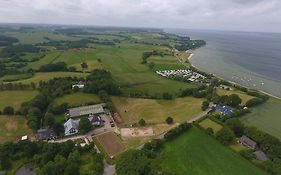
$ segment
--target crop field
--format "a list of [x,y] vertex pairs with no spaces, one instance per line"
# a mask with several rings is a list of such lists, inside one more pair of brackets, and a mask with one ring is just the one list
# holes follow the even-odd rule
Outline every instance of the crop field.
[[99,97],[97,95],[93,94],[88,94],[80,92],[76,93],[65,95],[56,99],[55,100],[52,104],[54,106],[58,106],[64,103],[68,103],[71,106],[78,106],[83,105],[89,103],[99,103],[100,101]]
[[30,84],[32,82],[36,83],[36,84],[40,82],[41,81],[47,81],[57,77],[81,77],[85,78],[88,74],[89,73],[70,72],[48,72],[44,73],[37,73],[32,77],[31,78],[17,81],[15,82],[26,84]]
[[161,162],[161,167],[164,169],[179,175],[193,174],[200,175],[209,175],[210,173],[216,175],[238,175],[250,175],[248,174],[262,175],[267,174],[255,166],[247,160],[243,158],[238,154],[232,151],[227,147],[225,147],[218,142],[216,140],[197,128],[192,129],[175,140],[167,143],[164,146],[163,151],[161,151],[161,155],[158,160],[155,161]]
[[27,91],[19,90],[14,90],[12,91],[0,91],[0,110],[3,111],[3,109],[7,106],[11,106],[16,110],[18,110],[23,102],[26,102],[30,100],[34,97],[40,93],[38,91],[26,90]]
[[223,127],[221,125],[213,121],[208,118],[205,119],[199,123],[202,127],[206,129],[208,128],[212,128],[215,134],[216,133]]
[[254,126],[280,139],[281,139],[281,129],[280,125],[281,121],[281,100],[273,98],[270,98],[267,102],[258,106],[254,108],[252,108],[252,112],[241,118],[242,122],[250,126]]
[[217,87],[216,91],[219,96],[226,95],[236,94],[237,95],[242,99],[242,105],[246,105],[244,104],[249,100],[253,98],[252,96],[248,95],[245,93],[241,91],[235,90],[225,90],[218,88]]
[[183,98],[179,98],[172,100],[165,100],[143,99],[134,98],[116,97],[112,97],[113,104],[122,118],[126,123],[136,123],[142,118],[148,123],[154,124],[157,123],[165,123],[165,119],[169,116],[173,118],[175,122],[184,122],[196,116],[202,112],[201,106],[203,99],[194,98],[190,97]]
[[21,116],[8,116],[0,115],[0,143],[3,143],[7,141],[13,141],[17,140],[21,138],[21,136],[26,135],[31,136],[32,134],[32,133],[31,129],[28,128],[25,118]]

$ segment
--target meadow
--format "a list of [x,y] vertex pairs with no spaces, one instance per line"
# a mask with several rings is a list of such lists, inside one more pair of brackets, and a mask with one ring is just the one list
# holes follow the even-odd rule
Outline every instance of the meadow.
[[177,98],[173,100],[165,100],[145,99],[135,98],[115,97],[111,97],[113,104],[117,110],[119,114],[125,122],[127,124],[131,124],[136,123],[142,118],[148,123],[152,124],[161,123],[165,123],[165,119],[168,117],[172,117],[175,122],[185,122],[190,119],[196,116],[202,112],[201,105],[204,99],[192,98],[194,97]]
[[222,145],[216,140],[197,128],[194,128],[189,131],[178,137],[176,140],[166,143],[158,159],[156,159],[157,163],[161,162],[160,165],[163,169],[176,174],[181,175],[191,174],[202,175],[207,175],[211,174],[220,175],[238,175],[250,175],[248,174],[262,175],[267,174],[255,166],[247,160],[243,158],[238,154],[234,152],[229,148]]
[[11,106],[16,110],[18,110],[23,102],[27,102],[29,101],[37,95],[40,93],[38,91],[28,90],[25,91],[21,90],[13,90],[11,91],[0,91],[0,110],[3,111],[3,109],[7,106]]
[[219,124],[215,122],[208,118],[205,119],[198,124],[204,128],[204,129],[211,128],[213,129],[214,133],[217,133],[221,128],[222,130],[222,126]]
[[33,136],[33,134],[32,130],[28,128],[25,118],[22,116],[10,116],[0,115],[0,143],[5,143],[3,142],[11,141],[20,140],[23,135]]
[[256,108],[251,108],[252,112],[241,118],[241,121],[247,125],[252,126],[254,126],[280,139],[281,139],[281,129],[280,125],[281,119],[281,100],[274,98],[270,98],[267,102],[255,107]]

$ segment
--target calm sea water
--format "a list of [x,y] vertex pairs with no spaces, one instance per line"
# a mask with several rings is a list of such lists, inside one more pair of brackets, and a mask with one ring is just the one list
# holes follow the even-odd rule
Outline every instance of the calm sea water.
[[206,46],[193,51],[194,55],[191,59],[191,63],[196,67],[204,71],[215,74],[220,77],[251,88],[261,90],[276,96],[281,97],[281,34],[267,33],[234,32],[210,31],[181,30],[167,29],[166,32],[189,36],[193,39],[202,39],[208,42]]

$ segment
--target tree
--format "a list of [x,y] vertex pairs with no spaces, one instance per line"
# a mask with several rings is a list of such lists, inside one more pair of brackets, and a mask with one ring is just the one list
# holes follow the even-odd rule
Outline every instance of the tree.
[[172,124],[173,122],[173,118],[171,117],[167,117],[166,120],[167,125],[168,124]]
[[84,63],[81,63],[81,68],[83,69],[87,69],[88,67],[88,66],[86,62],[82,62]]
[[232,144],[235,138],[234,134],[229,128],[225,127],[224,127],[216,133],[216,136],[217,140],[221,142],[222,144],[227,146],[231,144],[231,142]]
[[146,125],[146,121],[144,119],[140,119],[138,123],[140,126],[145,126]]
[[208,127],[206,130],[206,133],[210,135],[213,135],[214,133],[213,128]]
[[233,131],[236,137],[241,137],[244,133],[244,128],[245,128],[241,121],[239,119],[235,118],[230,118],[232,119],[228,119],[226,122],[226,125]]
[[93,129],[93,125],[91,123],[88,118],[82,118],[79,123],[79,131],[83,134],[85,134]]
[[54,125],[53,124],[55,123],[54,115],[51,113],[47,113],[44,118],[44,123],[45,125],[50,127]]
[[3,113],[5,115],[14,115],[14,108],[10,106],[8,106],[4,108]]
[[64,126],[60,123],[54,123],[52,127],[52,128],[57,135],[62,135],[60,134],[64,133]]
[[209,106],[209,102],[207,101],[203,101],[201,108],[203,111],[207,110]]

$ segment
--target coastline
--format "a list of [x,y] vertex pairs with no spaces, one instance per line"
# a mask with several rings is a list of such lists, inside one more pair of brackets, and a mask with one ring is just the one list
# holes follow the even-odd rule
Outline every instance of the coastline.
[[[231,84],[238,85],[242,87],[244,87],[248,89],[252,89],[244,85],[242,85],[238,83],[234,82],[230,80],[225,79],[215,74],[206,72],[206,73],[211,74],[220,79],[230,82]],[[275,98],[279,100],[281,100],[281,97],[276,96],[262,90],[256,89],[254,90],[258,90],[256,91],[260,92],[273,98]],[[191,66],[201,71],[203,70],[201,70],[197,67],[191,63],[191,59],[194,55],[194,53],[191,53],[188,58],[188,60]],[[204,70],[203,72],[205,72]]]

